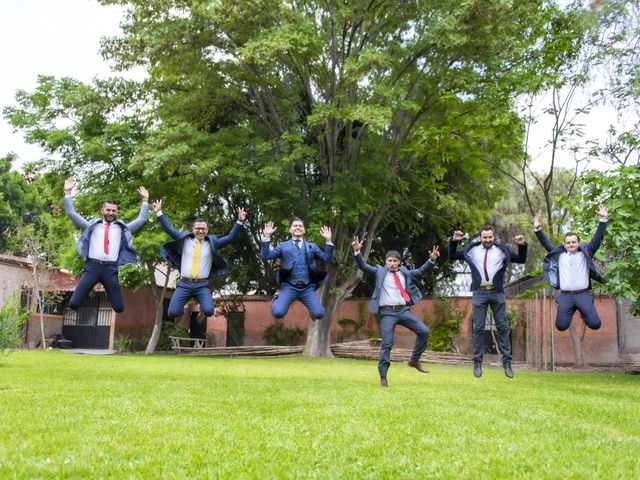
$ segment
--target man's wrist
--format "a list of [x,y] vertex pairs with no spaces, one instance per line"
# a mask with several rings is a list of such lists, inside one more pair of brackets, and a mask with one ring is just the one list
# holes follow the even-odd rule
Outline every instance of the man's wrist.
[[359,250],[354,250],[353,253],[354,256],[359,255],[360,255],[361,251]]
[[163,213],[161,210],[157,210],[159,211],[156,211],[156,216],[158,217],[164,214]]

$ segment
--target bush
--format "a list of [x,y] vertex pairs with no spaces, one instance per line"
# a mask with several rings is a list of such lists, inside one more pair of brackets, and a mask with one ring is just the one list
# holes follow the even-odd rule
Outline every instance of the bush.
[[169,338],[170,336],[181,337],[188,337],[186,328],[181,325],[170,320],[163,323],[159,340],[155,351],[171,351],[171,342]]
[[276,323],[268,326],[264,331],[263,338],[267,345],[278,345],[283,346],[298,345],[305,334],[305,330],[295,327],[286,327],[283,322],[276,322]]
[[28,313],[21,304],[17,296],[14,295],[0,310],[0,351],[4,352],[11,348],[15,348],[20,346],[22,342],[22,329],[28,320]]
[[461,323],[466,314],[466,308],[459,307],[452,298],[447,297],[445,298],[434,298],[435,319],[431,318],[425,310],[424,321],[430,327],[429,346],[432,351],[446,351],[457,350],[454,341],[454,334],[459,333],[461,328]]

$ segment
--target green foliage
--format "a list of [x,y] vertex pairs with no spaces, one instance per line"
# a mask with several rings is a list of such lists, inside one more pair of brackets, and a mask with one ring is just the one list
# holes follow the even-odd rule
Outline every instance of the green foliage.
[[0,309],[0,352],[6,353],[9,349],[20,347],[22,341],[22,329],[27,322],[29,317],[28,313],[21,304],[18,296],[13,294],[4,304]]
[[[514,382],[505,378],[502,369],[485,366],[482,380],[473,379],[470,368],[430,364],[428,376],[416,374],[414,370],[394,364],[389,373],[390,389],[379,388],[375,361],[346,359],[272,358],[240,358],[120,355],[103,356],[71,355],[56,351],[20,351],[4,359],[0,381],[1,478],[163,478],[272,479],[309,478],[362,480],[367,479],[636,479],[640,455],[637,378],[617,372],[598,373],[517,371]],[[428,414],[420,414],[418,398],[428,405]],[[35,428],[24,428],[36,419],[46,419]],[[73,391],[73,408],[68,404]]]
[[169,337],[173,336],[178,337],[187,337],[187,329],[183,326],[171,320],[163,322],[159,340],[156,349],[158,351],[171,351],[171,341]]
[[584,241],[588,239],[597,226],[599,218],[597,214],[598,205],[603,204],[609,209],[609,219],[603,244],[596,257],[601,263],[602,269],[606,268],[605,278],[607,282],[602,288],[613,296],[632,301],[631,310],[636,314],[640,314],[640,227],[637,220],[640,206],[640,164],[632,166],[622,166],[605,174],[599,171],[586,172],[583,176],[583,188],[581,197],[575,202],[575,229]]
[[278,321],[266,327],[262,337],[267,345],[281,345],[285,346],[294,345],[299,345],[301,340],[304,338],[305,331],[297,327],[285,327],[284,322]]
[[125,335],[121,335],[116,338],[115,344],[115,348],[117,352],[121,354],[133,352],[134,347],[134,343],[132,339]]
[[510,329],[515,329],[520,326],[523,326],[527,324],[527,320],[526,313],[524,309],[524,305],[517,303],[512,303],[506,306],[506,316],[508,324]]
[[434,351],[450,351],[454,346],[454,335],[460,332],[462,321],[467,313],[466,309],[456,304],[456,299],[449,297],[434,297],[433,302],[435,314],[435,318],[431,318],[427,311],[424,312],[424,321],[430,327],[429,344],[429,348]]

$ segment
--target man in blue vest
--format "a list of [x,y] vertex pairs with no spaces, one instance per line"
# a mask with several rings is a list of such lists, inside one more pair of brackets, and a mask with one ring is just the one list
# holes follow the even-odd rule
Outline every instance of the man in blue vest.
[[595,330],[599,329],[601,325],[601,320],[595,308],[594,301],[591,291],[591,279],[603,284],[606,280],[598,273],[593,262],[593,257],[600,246],[606,230],[608,219],[608,209],[601,205],[598,211],[600,222],[593,237],[589,243],[581,243],[578,235],[572,232],[565,234],[563,245],[554,246],[541,229],[541,222],[539,214],[534,216],[534,233],[544,248],[549,252],[545,257],[543,263],[543,270],[546,279],[552,287],[560,291],[557,301],[557,314],[555,324],[558,330],[563,331],[568,329],[576,310],[580,311],[584,321],[589,328]]
[[429,373],[421,365],[420,356],[427,348],[429,329],[416,315],[411,312],[410,307],[419,301],[422,295],[419,289],[413,282],[418,281],[427,271],[433,267],[440,254],[438,246],[434,246],[430,252],[428,261],[417,269],[409,270],[400,265],[401,259],[399,252],[395,250],[388,251],[385,255],[385,265],[372,266],[365,262],[360,252],[363,244],[358,236],[354,236],[351,243],[357,265],[362,271],[374,274],[376,279],[374,290],[368,308],[371,313],[380,313],[380,331],[382,343],[380,348],[378,368],[381,387],[388,387],[387,373],[390,365],[390,353],[393,346],[395,328],[398,324],[407,328],[416,334],[416,339],[411,358],[407,364],[422,373]]
[[220,248],[235,241],[243,227],[247,212],[242,208],[238,208],[238,217],[231,230],[227,236],[219,238],[214,235],[208,235],[208,224],[206,220],[201,218],[196,219],[192,224],[191,232],[181,232],[175,229],[163,213],[161,200],[155,200],[152,205],[162,228],[175,240],[161,246],[161,256],[174,268],[180,271],[180,277],[168,308],[168,317],[173,318],[184,315],[184,306],[192,297],[200,304],[200,311],[206,318],[214,315],[214,304],[211,291],[209,287],[209,280],[218,277],[222,277],[228,275],[228,268],[226,262],[215,252]]
[[316,259],[330,264],[333,260],[333,253],[334,247],[331,241],[332,237],[331,229],[327,226],[321,227],[320,234],[326,241],[324,250],[320,249],[315,243],[304,240],[305,228],[304,222],[299,217],[292,217],[290,221],[289,232],[292,238],[270,249],[270,239],[277,229],[271,220],[265,224],[261,246],[261,259],[266,260],[271,260],[279,258],[281,262],[276,278],[280,288],[272,303],[272,315],[277,318],[283,318],[287,313],[292,303],[297,299],[306,306],[313,320],[325,317],[325,312],[315,292],[328,278],[328,272],[320,269],[316,263]]
[[108,200],[103,203],[100,211],[101,217],[88,221],[76,212],[71,194],[76,184],[75,178],[69,177],[64,184],[64,201],[66,212],[73,222],[83,231],[77,243],[77,251],[85,262],[82,274],[70,300],[69,307],[75,311],[79,308],[92,288],[99,282],[103,285],[113,310],[119,313],[125,309],[118,279],[118,267],[131,263],[139,258],[138,253],[133,249],[132,240],[132,235],[145,224],[149,210],[148,199],[148,192],[145,187],[139,187],[138,191],[143,200],[138,217],[133,221],[127,224],[118,219],[118,204],[112,200]]
[[518,254],[514,253],[507,245],[496,241],[494,228],[486,224],[480,231],[480,241],[471,242],[461,251],[457,251],[458,244],[464,236],[462,231],[455,231],[450,241],[449,250],[449,260],[464,260],[470,267],[472,279],[471,283],[473,312],[472,321],[474,376],[479,379],[482,375],[482,365],[484,349],[484,334],[487,311],[489,306],[492,310],[498,335],[498,345],[502,354],[502,361],[505,374],[509,379],[514,377],[511,363],[512,355],[511,343],[509,337],[510,332],[506,317],[506,305],[503,284],[503,278],[509,263],[526,263],[527,246],[522,235],[518,235],[513,239],[518,246]]

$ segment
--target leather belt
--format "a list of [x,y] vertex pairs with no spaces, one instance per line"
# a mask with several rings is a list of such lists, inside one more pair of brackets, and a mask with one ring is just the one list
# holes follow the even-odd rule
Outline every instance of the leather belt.
[[117,266],[117,262],[113,261],[105,261],[93,259],[90,258],[86,260],[89,262],[95,263],[100,265]]
[[590,292],[591,289],[589,288],[585,288],[587,289],[576,290],[572,291],[562,290],[559,292],[562,294],[579,294],[583,293]]
[[380,306],[379,309],[382,310],[390,310],[397,311],[403,309],[407,307],[407,305],[386,305],[384,306]]
[[180,281],[184,281],[192,283],[206,282],[210,279],[206,278],[196,278],[186,277],[182,276],[181,278],[180,276]]
[[490,290],[495,290],[495,286],[491,285],[486,285],[478,287],[483,290],[492,291]]
[[308,284],[302,280],[298,280],[300,281],[297,281],[294,285],[298,287],[306,286]]

